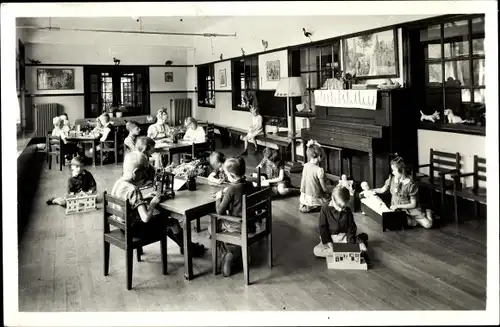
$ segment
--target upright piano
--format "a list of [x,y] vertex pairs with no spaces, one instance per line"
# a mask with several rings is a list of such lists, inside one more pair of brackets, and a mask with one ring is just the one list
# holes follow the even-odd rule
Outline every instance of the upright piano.
[[301,130],[301,135],[304,147],[304,162],[307,162],[306,149],[306,143],[311,139],[320,143],[325,150],[326,156],[324,162],[326,172],[338,177],[344,173],[358,183],[366,180],[372,188],[381,187],[390,173],[390,161],[396,154],[402,157],[409,166],[415,166],[417,159],[417,130],[419,118],[418,111],[408,100],[408,93],[406,89],[377,90],[377,104],[375,110],[355,108],[332,107],[316,106],[315,117],[312,121],[310,127]]

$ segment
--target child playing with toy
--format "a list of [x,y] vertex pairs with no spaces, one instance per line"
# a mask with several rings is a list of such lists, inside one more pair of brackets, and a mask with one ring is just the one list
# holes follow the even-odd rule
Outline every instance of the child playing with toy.
[[407,216],[407,225],[413,227],[419,224],[425,228],[431,228],[433,224],[432,210],[424,211],[418,204],[418,186],[407,172],[406,165],[401,157],[397,157],[390,162],[392,173],[386,181],[383,187],[366,192],[369,196],[375,194],[382,194],[389,191],[391,195],[391,210],[401,210],[405,212]]
[[249,108],[252,115],[252,122],[249,128],[247,135],[241,138],[244,142],[244,151],[240,155],[248,155],[248,143],[250,142],[254,144],[256,153],[258,151],[258,147],[256,142],[255,137],[263,132],[263,119],[259,112],[259,108],[253,105]]
[[[384,212],[388,212],[392,211],[387,206],[384,201],[373,192],[372,191],[366,181],[365,181],[361,183],[361,187],[363,191],[359,193],[360,199],[368,206],[378,213],[381,214]],[[366,214],[363,211],[362,214]]]
[[208,178],[209,181],[214,183],[221,184],[229,181],[224,171],[224,169],[225,155],[220,152],[215,151],[210,154],[209,161],[212,171],[209,175]]
[[300,212],[306,213],[319,211],[321,207],[328,199],[327,194],[330,190],[326,183],[324,169],[320,167],[320,163],[324,155],[323,149],[321,147],[316,141],[311,140],[306,144],[307,148],[306,153],[309,160],[303,167],[300,191],[301,192],[300,199],[300,206],[299,208]]
[[[238,217],[242,217],[243,204],[242,201],[243,195],[248,195],[257,191],[251,182],[247,181],[245,177],[246,165],[244,159],[240,158],[228,158],[224,164],[224,170],[230,183],[225,189],[216,193],[216,212],[220,215],[228,215]],[[218,250],[221,252],[222,275],[227,278],[235,268],[241,268],[242,261],[241,258],[241,248],[231,244],[222,244]],[[241,232],[241,224],[236,222],[232,222],[224,220],[219,220],[219,226],[220,230],[228,232]],[[209,234],[212,234],[211,228],[209,228]]]
[[199,126],[197,121],[195,118],[191,117],[187,117],[185,120],[184,124],[186,128],[186,130],[185,134],[183,138],[184,140],[189,141],[196,143],[201,143],[206,141],[206,135],[205,131],[202,126]]
[[364,233],[357,235],[357,227],[355,223],[353,213],[347,205],[350,198],[350,193],[348,189],[339,185],[333,190],[331,199],[329,203],[322,206],[319,221],[320,243],[314,247],[313,252],[316,257],[326,257],[333,254],[333,247],[334,243],[358,243],[362,252],[367,250],[366,244],[368,240],[368,236]]
[[[81,192],[92,193],[96,192],[97,186],[94,178],[90,172],[82,168],[83,164],[82,158],[76,157],[71,160],[71,167],[72,175],[68,181],[68,194],[76,194]],[[66,205],[66,200],[65,196],[61,197],[51,197],[45,202],[49,205],[59,205],[65,207]]]
[[297,193],[298,194],[300,193],[298,189],[291,187],[291,182],[290,177],[286,174],[283,163],[281,159],[277,150],[268,148],[265,148],[263,152],[264,156],[262,160],[257,167],[258,168],[264,169],[265,173],[263,174],[264,178],[261,182],[265,185],[268,184],[271,186],[271,190],[274,196],[278,196],[279,195],[284,196],[293,194]]
[[[153,197],[150,201],[144,199],[138,185],[141,185],[148,176],[147,172],[149,164],[145,157],[138,150],[125,155],[123,166],[123,174],[121,178],[115,182],[110,194],[123,200],[128,200],[130,206],[132,221],[132,232],[134,236],[145,237],[154,233],[162,232],[166,231],[168,236],[180,247],[181,254],[184,254],[183,230],[178,221],[175,219],[164,216],[167,214],[158,208],[158,204],[162,201],[161,196],[157,195]],[[202,256],[205,251],[204,245],[191,243],[193,256]]]
[[140,133],[140,129],[137,123],[133,121],[130,121],[126,123],[126,128],[129,133],[127,137],[125,138],[124,142],[126,150],[127,153],[136,150],[136,143],[135,145],[136,140]]

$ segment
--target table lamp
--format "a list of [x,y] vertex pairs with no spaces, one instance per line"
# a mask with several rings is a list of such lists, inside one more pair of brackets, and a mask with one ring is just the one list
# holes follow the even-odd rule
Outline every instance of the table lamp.
[[295,119],[295,110],[290,110],[290,97],[294,97],[303,96],[307,94],[307,90],[304,81],[301,77],[285,77],[280,80],[276,89],[275,96],[278,97],[287,97],[287,107],[288,129],[288,136],[291,140],[291,162],[286,162],[286,168],[291,172],[300,172],[302,169],[302,165],[296,162],[295,157],[296,148],[296,144],[295,140],[297,135],[296,136]]

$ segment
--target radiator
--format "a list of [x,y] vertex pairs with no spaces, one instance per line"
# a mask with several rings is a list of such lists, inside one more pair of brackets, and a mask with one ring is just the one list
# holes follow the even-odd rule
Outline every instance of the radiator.
[[53,118],[61,114],[61,105],[54,103],[48,103],[44,104],[33,104],[34,109],[35,123],[35,137],[45,137],[49,131],[53,130]]
[[188,98],[186,99],[170,99],[170,110],[169,115],[170,125],[175,126],[183,124],[186,118],[192,116],[192,100]]

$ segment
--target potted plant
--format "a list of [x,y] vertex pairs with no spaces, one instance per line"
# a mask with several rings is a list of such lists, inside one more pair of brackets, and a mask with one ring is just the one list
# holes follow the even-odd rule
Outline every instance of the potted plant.
[[174,174],[175,178],[183,179],[186,180],[188,190],[192,191],[196,190],[196,177],[199,175],[203,175],[203,168],[201,164],[200,160],[193,160],[193,161],[181,163],[180,165],[176,166],[173,164],[169,166],[165,167],[165,171]]
[[126,111],[126,107],[123,105],[121,105],[116,111],[116,117],[120,118],[121,117],[123,116],[123,112]]

